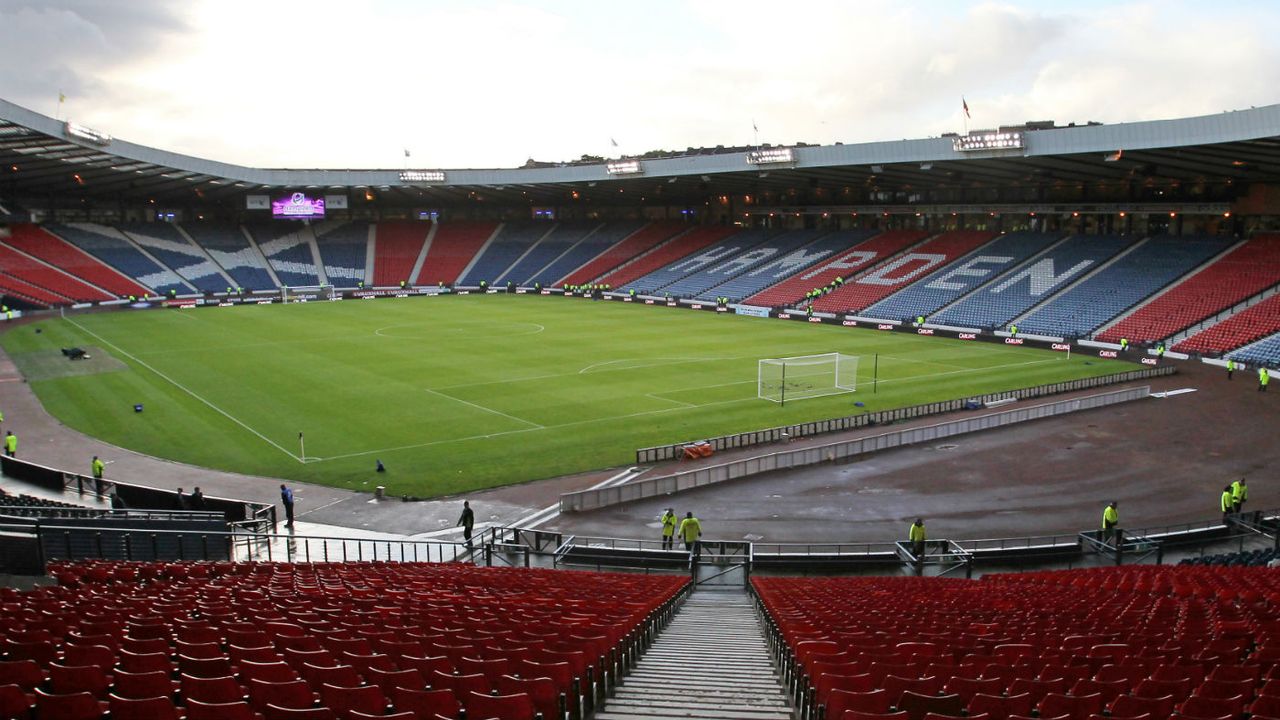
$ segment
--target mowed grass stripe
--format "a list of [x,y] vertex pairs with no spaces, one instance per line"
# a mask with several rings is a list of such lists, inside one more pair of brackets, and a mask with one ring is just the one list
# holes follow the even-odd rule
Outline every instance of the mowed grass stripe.
[[[434,495],[630,463],[639,447],[921,403],[1131,369],[1131,365],[1015,347],[823,325],[538,296],[459,296],[451,297],[84,315],[74,325],[54,320],[8,332],[0,340],[14,354],[90,343],[89,330],[119,347],[130,370],[31,383],[49,410],[72,427],[139,451],[211,467],[359,488],[383,483],[395,494]],[[859,354],[859,392],[789,403],[784,407],[756,398],[757,359],[823,353]],[[306,432],[308,463],[304,466],[174,386],[180,385],[287,450]],[[879,382],[872,394],[873,356],[880,353]],[[389,473],[373,475],[373,458],[384,460]],[[147,402],[146,414],[132,414],[133,402]],[[142,362],[173,380],[171,384],[144,369]]]

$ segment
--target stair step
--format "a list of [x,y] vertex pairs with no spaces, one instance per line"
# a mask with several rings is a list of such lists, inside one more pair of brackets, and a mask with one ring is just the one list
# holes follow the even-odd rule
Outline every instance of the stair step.
[[751,599],[742,591],[692,592],[666,628],[595,713],[595,720],[792,720],[793,710],[782,688]]

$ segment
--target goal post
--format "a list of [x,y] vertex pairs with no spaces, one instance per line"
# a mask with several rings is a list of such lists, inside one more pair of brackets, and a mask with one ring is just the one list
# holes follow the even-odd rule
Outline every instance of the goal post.
[[321,300],[327,301],[336,298],[333,284],[324,284],[322,285],[300,286],[281,286],[281,301],[285,303]]
[[827,353],[814,355],[759,359],[758,364],[758,398],[782,404],[786,401],[819,397],[856,391],[859,356],[839,353]]

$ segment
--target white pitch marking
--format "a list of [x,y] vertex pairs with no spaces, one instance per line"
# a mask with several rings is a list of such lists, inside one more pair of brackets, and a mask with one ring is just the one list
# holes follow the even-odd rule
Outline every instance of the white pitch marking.
[[530,426],[534,429],[544,429],[545,426],[526,420],[508,414],[491,408],[486,407],[427,388],[422,388],[426,392],[450,400],[464,404],[477,409],[504,417]]
[[71,318],[63,318],[85,333],[92,336],[122,355],[128,358],[174,386],[251,433],[289,457],[301,463],[301,459],[277,443],[229,413],[223,410],[198,394],[131,354],[97,334],[89,330]]
[[[531,432],[538,429],[552,430],[586,424],[590,424],[672,412],[746,402],[753,402],[759,399],[753,395],[745,398],[693,405],[689,408],[680,407],[655,410],[602,418],[598,418],[536,428],[528,428],[462,437],[353,453],[325,458],[326,461],[413,449],[457,442],[462,442]],[[929,378],[1059,361],[1054,359],[1023,362],[915,376],[878,381],[883,385],[898,382],[915,381]],[[724,385],[745,384],[756,384],[755,380],[724,384]],[[701,388],[689,388],[684,390],[672,390],[668,392],[694,391]]]
[[578,371],[577,374],[588,374],[595,369],[626,362],[639,361],[639,364],[626,366],[617,370],[627,370],[673,364],[695,363],[702,362],[731,360],[739,358],[726,358],[722,357],[710,358],[688,357],[669,357],[665,358],[651,358],[647,359],[637,358],[626,358],[595,363],[587,366]]
[[647,393],[646,396],[652,399],[678,404],[688,408],[697,407],[697,405],[674,399],[662,397],[653,393]]

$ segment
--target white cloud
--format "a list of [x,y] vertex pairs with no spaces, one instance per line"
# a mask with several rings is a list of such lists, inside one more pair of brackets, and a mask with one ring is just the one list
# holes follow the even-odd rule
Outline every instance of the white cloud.
[[221,2],[124,4],[85,0],[50,4],[0,2],[0,90],[5,98],[51,113],[59,86],[69,92],[68,113],[120,138],[219,160],[268,167],[399,167],[407,146],[417,167],[516,166],[529,156],[550,161],[613,152],[608,138],[617,138],[624,152],[751,143],[753,119],[764,142],[852,142],[920,137],[961,129],[960,96],[968,98],[976,128],[1036,119],[1115,122],[1194,114],[1275,102],[1280,80],[1280,50],[1270,39],[1280,27],[1280,10],[1262,2],[1240,7],[1173,2],[981,3],[798,0],[782,6],[770,0],[655,0],[645,3],[537,2],[313,2],[302,5],[225,0]]

